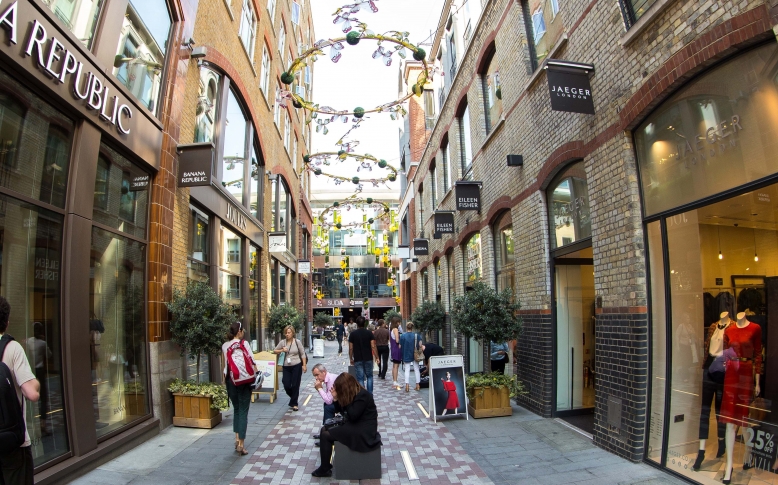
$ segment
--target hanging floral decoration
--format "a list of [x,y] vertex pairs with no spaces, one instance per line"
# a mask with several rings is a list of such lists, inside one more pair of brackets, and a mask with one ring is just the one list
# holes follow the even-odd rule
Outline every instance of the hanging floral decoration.
[[[340,145],[342,149],[335,152],[321,152],[309,155],[304,155],[303,158],[305,165],[304,169],[316,175],[321,175],[334,179],[337,186],[344,182],[351,182],[358,186],[356,191],[359,192],[364,188],[363,182],[371,183],[373,187],[379,187],[379,185],[388,183],[397,179],[398,169],[388,163],[386,160],[380,159],[370,154],[355,154],[350,152],[354,142]],[[375,165],[379,168],[388,170],[388,175],[377,178],[373,177],[360,179],[357,175],[352,177],[339,176],[326,173],[321,170],[321,166],[330,166],[334,160],[342,162],[350,158],[359,163],[356,172],[368,171],[372,172]]]
[[347,256],[342,259],[340,263],[340,267],[343,271],[344,283],[346,287],[350,287],[350,268],[349,264],[351,259]]
[[[323,230],[327,231],[332,228],[353,230],[356,229],[368,229],[374,224],[376,220],[391,222],[392,216],[391,208],[387,203],[369,198],[359,198],[356,194],[340,202],[335,202],[330,206],[324,209],[319,216],[319,224]],[[373,210],[377,212],[377,216],[369,218],[365,216],[363,221],[346,224],[341,224],[339,214],[335,211],[344,210],[349,211],[353,209],[358,210]],[[372,233],[368,233],[368,238],[372,238]]]

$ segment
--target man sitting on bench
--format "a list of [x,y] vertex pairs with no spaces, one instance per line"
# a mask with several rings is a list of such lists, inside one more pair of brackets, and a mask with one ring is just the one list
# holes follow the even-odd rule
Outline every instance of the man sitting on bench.
[[322,427],[320,433],[320,451],[321,465],[311,475],[315,477],[328,477],[332,475],[332,469],[331,460],[333,444],[336,440],[355,452],[367,452],[372,451],[382,444],[380,435],[377,430],[377,410],[372,395],[360,385],[355,377],[347,373],[342,373],[337,377],[331,390],[336,412],[341,413],[345,419],[343,425],[333,427],[329,429]]

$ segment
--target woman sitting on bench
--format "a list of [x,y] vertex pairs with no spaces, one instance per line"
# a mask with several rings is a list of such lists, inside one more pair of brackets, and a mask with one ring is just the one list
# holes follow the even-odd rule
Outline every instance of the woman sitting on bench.
[[366,452],[371,451],[382,444],[380,435],[377,430],[377,410],[372,395],[365,390],[358,382],[355,377],[347,373],[342,373],[336,378],[331,393],[334,399],[335,411],[342,414],[345,419],[343,424],[329,429],[322,427],[320,433],[320,448],[321,466],[311,473],[315,477],[328,477],[332,475],[331,457],[334,442],[338,441],[352,450],[358,452]]

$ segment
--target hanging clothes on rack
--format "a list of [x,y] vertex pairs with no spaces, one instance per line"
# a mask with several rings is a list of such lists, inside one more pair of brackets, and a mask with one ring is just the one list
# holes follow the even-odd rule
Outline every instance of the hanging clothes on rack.
[[718,314],[725,311],[729,312],[731,318],[735,314],[734,309],[735,303],[735,299],[733,295],[728,291],[723,291],[716,296],[716,305]]
[[705,292],[703,295],[703,302],[704,324],[709,325],[710,323],[719,319],[719,312],[717,310],[716,300],[714,296],[709,292]]
[[756,288],[746,288],[741,290],[737,298],[737,307],[738,311],[745,311],[748,309],[757,314],[761,313],[763,304],[762,291]]

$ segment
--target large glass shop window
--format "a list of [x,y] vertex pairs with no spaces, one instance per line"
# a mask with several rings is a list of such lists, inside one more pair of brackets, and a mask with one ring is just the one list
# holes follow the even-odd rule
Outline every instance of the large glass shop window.
[[675,95],[634,132],[638,157],[645,215],[656,214],[778,172],[778,159],[775,155],[778,144],[778,116],[778,74],[775,63],[778,45],[770,44],[750,51],[712,70]]
[[18,192],[23,195],[60,208],[64,208],[74,126],[73,121],[63,115],[29,91],[18,82],[0,70],[0,143],[0,186]]
[[226,227],[220,226],[219,278],[218,285],[220,294],[226,303],[230,305],[236,315],[242,315],[241,285],[242,279],[242,238]]
[[[481,280],[482,274],[481,243],[480,234],[476,233],[465,244],[463,253],[465,257],[464,263],[465,285],[469,287],[473,283]],[[484,370],[483,347],[484,343],[470,337],[468,344],[469,373],[481,372]]]
[[0,292],[9,302],[11,309],[8,333],[26,349],[28,361],[41,385],[39,402],[26,402],[26,425],[31,441],[35,467],[68,452],[69,446],[63,389],[62,344],[60,313],[60,297],[61,255],[63,217],[57,214],[0,194]]
[[195,207],[190,205],[190,223],[189,242],[187,264],[187,281],[207,281],[209,278],[210,247],[209,216]]
[[551,249],[561,247],[587,237],[591,237],[591,222],[589,210],[588,189],[583,162],[578,162],[568,167],[563,173],[558,176],[548,192],[549,219],[551,239]]
[[107,145],[102,143],[100,149],[94,195],[93,220],[104,225],[136,237],[145,238],[148,214],[149,183],[139,190],[133,187],[132,180],[149,175],[129,160]]
[[81,42],[86,48],[90,48],[94,33],[100,13],[103,2],[102,0],[49,0],[44,2],[44,5],[51,9],[54,13]]
[[220,85],[221,87],[220,75],[214,71],[205,67],[200,67],[200,74],[199,91],[196,109],[195,131],[194,142],[198,143],[214,141],[214,128],[217,120],[218,108],[221,96]]
[[260,254],[260,249],[253,245],[249,245],[249,288],[249,340],[255,352],[259,351],[260,333],[261,324],[260,319],[260,281],[261,275]]
[[127,87],[138,100],[151,111],[155,112],[160,92],[163,66],[164,66],[169,34],[172,22],[165,0],[130,0],[125,14],[116,56],[114,62],[114,73],[119,81]]
[[229,89],[227,105],[225,112],[224,137],[224,145],[223,149],[221,183],[242,205],[243,202],[243,193],[244,171],[246,156],[247,129],[248,123],[243,109],[233,91]]
[[494,227],[494,239],[496,259],[497,281],[497,287],[498,291],[502,291],[507,288],[513,289],[514,285],[515,268],[514,261],[513,234],[511,222],[511,214],[509,210],[497,222]]
[[92,253],[90,271],[90,352],[95,425],[98,438],[103,436],[149,413],[148,401],[146,355],[146,328],[144,315],[145,261],[145,244],[93,226],[92,233]]

